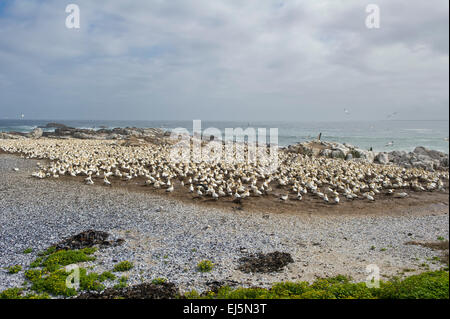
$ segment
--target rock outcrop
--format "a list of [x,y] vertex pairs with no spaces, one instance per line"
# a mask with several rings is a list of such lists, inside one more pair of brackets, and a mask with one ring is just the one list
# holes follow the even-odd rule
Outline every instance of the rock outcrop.
[[315,141],[311,141],[299,143],[295,145],[291,145],[286,148],[287,152],[292,152],[309,156],[322,156],[332,158],[359,161],[363,161],[385,165],[392,164],[403,166],[407,168],[414,167],[419,167],[430,171],[437,170],[449,170],[449,155],[445,153],[433,150],[420,146],[416,147],[413,152],[400,151],[384,152],[377,153],[361,149],[346,143],[343,144],[335,142]]
[[33,138],[37,139],[38,138],[42,137],[43,133],[43,130],[40,128],[35,128],[35,129],[26,135],[26,137]]
[[361,149],[346,143],[343,144],[335,142],[317,141],[307,141],[309,142],[304,142],[293,145],[288,146],[287,151],[310,156],[321,156],[333,158],[339,158],[349,160],[362,160],[370,162],[373,162],[376,155],[373,151],[369,151]]
[[449,155],[435,150],[430,150],[421,146],[417,146],[413,152],[395,151],[387,153],[390,163],[392,163],[406,167],[420,167],[431,171],[434,170],[448,170],[449,166]]

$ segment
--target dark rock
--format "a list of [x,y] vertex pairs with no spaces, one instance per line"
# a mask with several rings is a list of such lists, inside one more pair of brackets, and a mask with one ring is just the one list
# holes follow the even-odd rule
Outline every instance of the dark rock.
[[123,239],[119,239],[112,241],[107,240],[109,236],[107,232],[91,230],[87,230],[76,235],[69,237],[54,245],[58,251],[63,249],[67,250],[76,249],[80,249],[96,245],[103,246],[116,246],[121,245],[124,241]]
[[79,299],[146,299],[173,299],[179,297],[179,291],[173,283],[153,284],[146,283],[119,289],[109,288],[105,289],[102,293],[90,292],[86,292],[77,297]]
[[66,125],[59,123],[49,122],[51,123],[48,123],[44,126],[38,126],[41,128],[63,128],[67,127]]
[[260,253],[256,255],[251,255],[247,257],[243,257],[239,259],[240,265],[238,268],[241,271],[247,273],[254,273],[256,272],[261,273],[265,273],[276,272],[281,270],[287,265],[294,262],[290,254],[288,253],[276,251],[271,253],[265,254]]

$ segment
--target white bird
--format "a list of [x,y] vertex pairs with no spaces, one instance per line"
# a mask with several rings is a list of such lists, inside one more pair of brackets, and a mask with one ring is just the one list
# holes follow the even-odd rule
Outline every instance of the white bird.
[[394,196],[396,198],[404,198],[408,196],[409,195],[405,192],[401,192],[403,193],[395,193]]
[[87,185],[93,185],[94,183],[90,175],[89,177],[85,179]]
[[288,200],[288,195],[286,194],[287,195],[283,195],[279,198],[284,201]]
[[111,182],[105,177],[103,183],[104,181],[104,185],[111,186]]

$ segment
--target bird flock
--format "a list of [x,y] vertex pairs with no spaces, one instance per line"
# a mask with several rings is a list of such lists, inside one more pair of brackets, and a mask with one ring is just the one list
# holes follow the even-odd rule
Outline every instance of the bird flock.
[[171,144],[157,145],[149,144],[130,147],[121,144],[117,141],[95,140],[21,139],[19,140],[0,140],[0,149],[9,153],[18,153],[27,158],[49,160],[47,164],[37,163],[38,170],[31,175],[36,178],[40,179],[64,176],[83,176],[87,185],[98,184],[113,187],[112,180],[137,181],[150,188],[162,189],[169,193],[177,188],[196,197],[209,197],[216,200],[227,197],[240,202],[246,198],[267,196],[276,194],[276,200],[283,202],[292,200],[301,201],[307,196],[312,196],[326,203],[337,205],[343,201],[361,200],[374,201],[381,195],[388,195],[397,198],[406,198],[411,191],[418,192],[447,191],[449,175],[448,171],[427,171],[421,168],[405,168],[395,165],[381,165],[361,161],[313,157],[279,150],[278,155],[278,165],[276,169],[269,172],[262,167],[260,162],[229,162],[222,160],[215,162],[171,161]]

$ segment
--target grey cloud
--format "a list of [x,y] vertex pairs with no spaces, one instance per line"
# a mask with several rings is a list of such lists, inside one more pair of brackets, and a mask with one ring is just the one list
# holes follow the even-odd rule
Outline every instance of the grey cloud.
[[205,119],[242,120],[340,119],[344,117],[343,108],[351,109],[355,119],[383,118],[394,109],[407,118],[448,118],[448,2],[444,0],[421,1],[415,0],[375,1],[381,7],[381,29],[371,30],[364,27],[366,1],[355,0],[279,1],[196,0],[182,1],[75,1],[81,8],[81,30],[69,30],[64,27],[65,15],[63,3],[55,1],[14,1],[5,14],[0,13],[0,118],[24,112],[30,117],[43,118],[166,119]]

